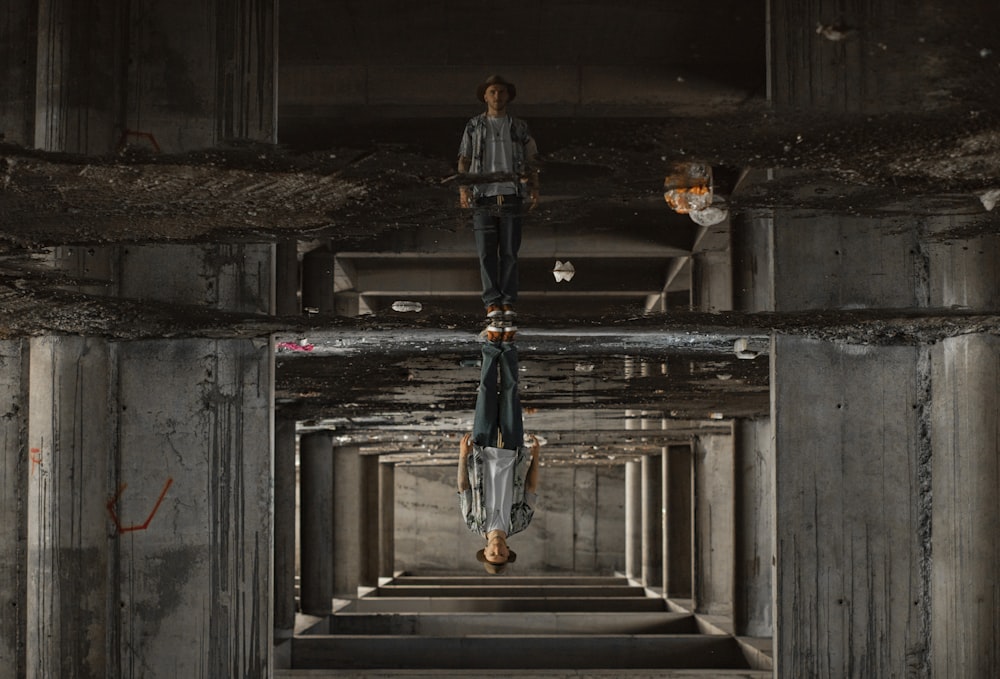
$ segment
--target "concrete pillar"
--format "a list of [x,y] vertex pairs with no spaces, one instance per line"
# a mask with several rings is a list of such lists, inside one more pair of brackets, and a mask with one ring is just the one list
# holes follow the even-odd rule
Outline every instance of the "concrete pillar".
[[275,423],[274,460],[274,626],[276,637],[290,636],[295,623],[296,484],[296,424],[294,420],[279,418]]
[[701,613],[727,616],[732,614],[734,559],[734,465],[732,435],[698,436],[694,444],[694,542],[693,595],[695,611]]
[[289,316],[301,314],[301,307],[299,298],[300,276],[300,267],[297,250],[297,241],[293,240],[277,242],[275,250],[275,313],[280,316]]
[[[107,341],[77,337],[32,339],[30,368],[28,504],[26,677],[92,677],[120,675],[119,643],[111,643],[115,655],[105,654],[106,643],[119,639],[118,618],[129,619],[109,603],[119,601],[121,583],[116,566],[119,531],[108,511],[125,515],[120,506],[106,504],[116,495],[118,442],[114,434],[121,405],[111,389],[116,355]],[[145,530],[132,537],[149,539]],[[127,526],[136,521],[125,517]],[[144,511],[149,512],[155,497]]]
[[668,598],[687,599],[692,598],[693,568],[693,506],[694,502],[693,471],[693,457],[690,445],[676,445],[668,447],[665,463],[667,464],[665,479],[667,486],[665,513],[666,536],[665,594]]
[[112,345],[97,339],[58,337],[32,340],[29,440],[38,460],[29,476],[27,676],[119,676],[141,665],[149,677],[197,673],[203,666],[220,676],[264,676],[270,665],[271,589],[271,387],[269,342],[186,340],[135,342]]
[[[931,553],[928,527],[930,520],[930,446],[922,420],[929,405],[929,361],[924,350],[910,346],[862,347],[777,335],[773,343],[771,384],[775,455],[775,570],[774,645],[776,676],[894,676],[907,667],[920,676],[929,676],[931,615],[930,602]],[[938,490],[935,483],[934,502],[937,506]]]
[[378,577],[393,577],[395,570],[395,543],[394,539],[395,523],[395,465],[390,463],[381,463],[378,470],[378,491],[379,505],[378,514],[379,536],[379,558]]
[[98,0],[39,0],[37,7],[37,60],[34,78],[34,145],[43,149],[89,154],[108,153],[125,142],[150,151],[176,152],[211,147],[230,139],[276,142],[276,0],[214,0],[208,4],[192,2],[144,5],[140,12],[124,3],[109,3]]
[[302,305],[303,311],[314,310],[318,313],[331,314],[336,312],[335,302],[334,285],[335,254],[329,250],[322,248],[305,253],[302,262]]
[[773,585],[774,473],[771,423],[768,417],[752,420],[741,419],[734,422],[735,486],[735,555],[733,612],[735,632],[738,636],[770,637],[773,633]]
[[1000,436],[996,427],[1000,380],[1000,339],[991,335],[972,335],[945,339],[933,348],[933,359],[931,424],[933,493],[931,602],[922,602],[922,612],[933,611],[930,635],[933,642],[931,652],[933,676],[961,676],[977,677],[1000,676],[1000,628],[996,624],[1000,601],[1000,542],[997,529],[1000,524],[1000,497],[997,492],[997,481],[1000,476]]
[[12,676],[21,677],[26,675],[25,658],[28,609],[26,603],[27,581],[27,514],[29,474],[33,468],[32,454],[27,444],[27,432],[29,405],[28,392],[29,344],[27,340],[0,340],[0,516],[5,517],[0,523],[0,643],[0,667],[5,667]]
[[641,546],[642,540],[641,463],[637,461],[626,462],[625,475],[625,568],[627,578],[637,579],[641,578],[642,550]]
[[377,555],[373,560],[370,545],[374,540],[377,549],[377,518],[377,465],[377,457],[361,455],[357,446],[341,446],[334,449],[334,505],[333,552],[336,564],[334,570],[334,592],[337,597],[356,598],[359,585],[372,585],[377,583]]
[[301,529],[299,541],[300,557],[300,595],[302,612],[314,615],[322,615],[331,612],[334,595],[335,554],[333,541],[334,531],[334,456],[331,433],[327,432],[310,432],[300,436],[300,463]]
[[660,486],[661,480],[660,468],[661,456],[644,455],[641,462],[642,507],[641,513],[642,531],[641,566],[642,580],[646,587],[660,588],[662,575],[662,550],[660,542],[662,538],[661,522],[663,517]]
[[34,146],[45,150],[89,154],[101,154],[113,151],[119,138],[125,84],[121,78],[121,63],[128,54],[125,10],[117,3],[105,3],[98,0],[39,0],[35,96]]
[[380,562],[380,489],[379,459],[378,455],[364,455],[360,458],[363,483],[361,500],[362,512],[362,519],[359,585],[370,587],[377,586]]
[[38,8],[36,2],[17,2],[8,4],[0,15],[0,141],[25,147],[32,147],[34,140],[35,68],[38,50],[37,32],[38,22]]

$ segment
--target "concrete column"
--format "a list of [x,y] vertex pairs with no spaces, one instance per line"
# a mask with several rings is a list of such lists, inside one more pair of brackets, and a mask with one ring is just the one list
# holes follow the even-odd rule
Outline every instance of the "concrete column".
[[734,559],[734,476],[732,435],[698,436],[694,445],[694,540],[693,597],[696,612],[722,616],[732,615]]
[[275,313],[280,316],[298,315],[302,312],[299,298],[300,276],[300,266],[297,251],[297,241],[292,240],[278,242],[275,249]]
[[625,563],[626,577],[637,579],[641,577],[642,552],[642,540],[641,463],[637,461],[626,462],[625,475]]
[[305,253],[302,262],[302,311],[311,310],[324,314],[336,312],[334,288],[335,281],[334,272],[336,258],[334,252],[321,248]]
[[663,517],[660,486],[661,480],[660,468],[661,456],[645,455],[641,461],[642,508],[642,561],[641,568],[643,584],[648,587],[660,587],[662,575],[662,550],[661,545],[662,533],[661,522]]
[[997,481],[1000,476],[1000,436],[996,427],[1000,380],[1000,339],[987,334],[947,338],[933,348],[933,403],[931,419],[933,498],[932,543],[932,601],[921,603],[932,610],[931,651],[933,676],[961,676],[977,677],[1000,676],[1000,628],[996,623],[1000,597],[1000,542],[997,529],[1000,524],[1000,497],[997,492]]
[[296,421],[282,418],[275,421],[274,465],[274,627],[276,636],[289,636],[294,627],[295,615],[296,483]]
[[37,29],[38,25],[38,8],[35,2],[9,3],[0,16],[0,133],[6,143],[29,147],[34,144],[34,117],[36,72],[35,67],[38,51]]
[[334,456],[331,433],[327,432],[310,432],[300,436],[300,463],[301,529],[299,541],[300,557],[300,595],[302,612],[314,615],[322,615],[331,612],[334,593],[335,556],[333,539],[334,533]]
[[[108,641],[118,640],[118,607],[108,605],[120,599],[120,579],[115,575],[119,533],[106,505],[116,494],[115,463],[119,449],[115,434],[119,403],[110,387],[114,379],[115,354],[106,341],[76,337],[36,338],[31,343],[28,440],[29,444],[28,503],[26,677],[82,677],[119,676],[119,656],[104,653]],[[111,509],[124,516],[122,508],[112,504]],[[147,538],[146,532],[131,537]],[[117,651],[119,643],[109,644]]]
[[26,674],[25,660],[27,612],[26,598],[28,481],[32,466],[32,455],[27,443],[27,435],[29,404],[28,391],[29,344],[27,340],[0,340],[0,516],[4,517],[0,524],[0,643],[0,667],[4,667],[13,676],[20,677]]
[[910,346],[862,347],[777,335],[773,343],[771,383],[775,454],[775,553],[774,652],[777,676],[894,676],[907,667],[920,676],[930,676],[931,630],[930,578],[932,569],[928,527],[930,520],[930,446],[922,420],[929,405],[929,364],[925,350]]
[[89,154],[101,154],[113,151],[119,138],[124,92],[120,69],[128,54],[124,5],[96,0],[39,0],[38,7],[35,101],[34,146],[45,150]]
[[666,534],[665,595],[669,598],[688,599],[692,598],[693,569],[693,457],[690,445],[676,445],[668,447],[666,458],[667,467],[665,476],[667,487],[667,500],[665,516]]
[[363,488],[360,502],[362,510],[360,565],[359,585],[370,587],[377,586],[378,582],[380,559],[380,489],[379,459],[377,455],[360,455]]
[[393,577],[395,570],[395,520],[395,465],[390,463],[383,463],[379,465],[378,474],[379,487],[378,491],[379,505],[378,514],[379,536],[379,561],[378,576],[383,577]]
[[734,424],[735,482],[735,556],[733,609],[735,632],[738,636],[770,637],[773,633],[773,580],[772,576],[774,513],[774,474],[771,423],[769,417],[753,420],[737,420]]
[[372,537],[372,528],[377,529],[377,467],[377,458],[361,455],[357,446],[341,446],[334,449],[334,507],[333,550],[336,565],[334,569],[334,592],[337,597],[356,598],[358,586],[375,584],[373,573],[377,573],[377,558],[373,560],[369,544],[375,539],[377,549],[377,538]]

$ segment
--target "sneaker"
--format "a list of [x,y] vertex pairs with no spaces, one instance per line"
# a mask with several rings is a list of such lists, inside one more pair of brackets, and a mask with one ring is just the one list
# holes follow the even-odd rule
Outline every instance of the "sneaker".
[[512,325],[505,325],[502,332],[501,339],[502,342],[513,342],[515,339],[517,331],[517,327],[511,324]]
[[486,318],[489,320],[502,318],[503,314],[503,310],[500,305],[494,304],[489,304],[486,309]]
[[485,331],[487,341],[494,343],[501,342],[506,333],[506,329],[500,326],[490,324]]
[[503,304],[502,307],[502,312],[504,319],[508,321],[512,321],[516,316],[516,312],[512,304]]

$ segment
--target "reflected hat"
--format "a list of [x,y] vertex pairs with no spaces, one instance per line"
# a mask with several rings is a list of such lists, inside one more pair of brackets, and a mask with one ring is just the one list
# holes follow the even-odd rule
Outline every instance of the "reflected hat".
[[477,95],[478,99],[485,102],[485,92],[488,87],[495,84],[504,85],[507,89],[509,95],[508,102],[514,101],[516,94],[516,86],[499,75],[494,74],[488,77],[485,82],[479,85],[477,89]]
[[492,574],[499,574],[505,571],[508,564],[516,561],[516,554],[513,550],[509,550],[509,557],[507,561],[499,564],[493,563],[487,560],[484,553],[484,548],[477,551],[476,556],[477,560],[483,564],[486,571]]

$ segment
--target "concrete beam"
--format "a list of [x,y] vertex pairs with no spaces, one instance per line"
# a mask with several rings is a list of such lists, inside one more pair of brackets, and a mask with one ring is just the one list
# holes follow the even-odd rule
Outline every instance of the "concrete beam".
[[581,667],[611,669],[654,668],[748,669],[748,664],[735,640],[728,636],[686,635],[598,636],[514,636],[498,635],[446,637],[415,637],[343,635],[296,637],[293,642],[293,669],[327,668],[383,668],[489,670],[495,666],[494,652],[503,658],[505,672],[521,669],[572,669]]
[[661,504],[662,496],[660,485],[662,482],[661,467],[661,455],[643,455],[641,462],[642,507],[642,558],[641,571],[643,584],[647,587],[656,588],[662,586],[662,529],[663,513]]
[[552,599],[546,597],[524,598],[487,599],[475,597],[469,598],[415,598],[365,597],[352,602],[339,611],[350,613],[381,613],[516,612],[592,612],[596,613],[611,612],[662,612],[667,610],[664,600],[657,598],[621,597],[603,597]]
[[668,448],[665,461],[666,465],[667,503],[665,509],[665,523],[667,531],[664,593],[668,599],[690,599],[693,595],[694,537],[693,533],[694,501],[694,482],[693,455],[690,445],[675,445]]
[[378,577],[393,577],[395,570],[395,464],[381,461],[378,470],[378,527],[379,532],[378,541]]
[[694,616],[681,613],[628,613],[618,612],[603,614],[588,612],[508,612],[436,614],[428,613],[388,614],[352,614],[338,613],[329,617],[326,634],[448,636],[460,630],[466,635],[505,634],[534,634],[545,635],[570,634],[693,634],[698,632]]
[[625,573],[628,578],[635,579],[641,578],[642,551],[641,553],[642,535],[641,486],[641,462],[636,460],[626,462],[625,485]]
[[297,441],[294,421],[279,419],[275,422],[274,460],[274,623],[276,635],[289,635],[295,626],[296,526],[296,500],[298,484],[296,463]]
[[301,530],[299,542],[301,570],[301,609],[305,614],[320,615],[331,612],[335,593],[334,583],[335,555],[333,539],[334,531],[334,472],[332,439],[330,432],[310,432],[300,436],[300,462]]
[[734,489],[735,529],[735,550],[733,584],[733,620],[736,636],[769,637],[773,635],[773,609],[774,449],[770,418],[734,421],[735,485]]

